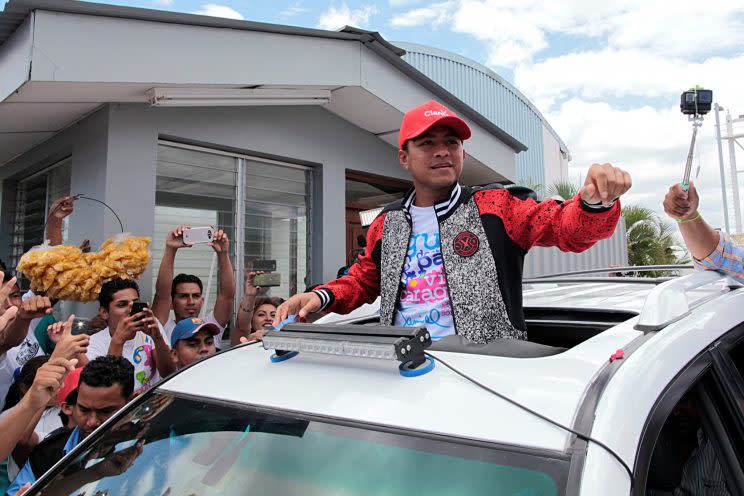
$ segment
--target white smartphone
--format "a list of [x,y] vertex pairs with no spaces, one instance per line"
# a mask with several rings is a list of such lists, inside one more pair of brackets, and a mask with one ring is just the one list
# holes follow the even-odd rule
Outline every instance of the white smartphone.
[[207,243],[212,242],[214,233],[214,228],[210,227],[196,227],[194,228],[188,228],[183,230],[183,239],[184,243],[190,245]]

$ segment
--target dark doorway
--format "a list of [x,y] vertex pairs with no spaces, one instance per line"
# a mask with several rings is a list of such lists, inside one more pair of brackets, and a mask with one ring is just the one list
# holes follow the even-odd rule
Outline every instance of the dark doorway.
[[366,228],[361,225],[359,212],[383,207],[391,202],[403,197],[412,186],[410,181],[354,171],[347,170],[346,175],[346,248],[347,254],[346,265],[351,264],[356,258],[360,249],[357,239],[359,235],[366,236]]

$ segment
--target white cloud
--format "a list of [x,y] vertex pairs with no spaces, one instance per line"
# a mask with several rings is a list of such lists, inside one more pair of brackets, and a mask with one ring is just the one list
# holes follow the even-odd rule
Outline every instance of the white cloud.
[[195,14],[202,15],[235,19],[242,20],[244,19],[240,13],[233,9],[227,6],[209,3],[202,6],[198,11],[194,12]]
[[305,13],[309,11],[309,8],[303,7],[300,2],[297,2],[279,12],[279,16],[283,18],[294,17]]
[[425,7],[416,9],[394,16],[391,22],[392,26],[398,28],[412,27],[416,26],[427,25],[438,27],[447,21],[450,15],[450,10],[456,5],[454,1],[447,1],[435,4],[429,7]]
[[731,49],[739,49],[744,41],[744,4],[739,0],[710,0],[703,3],[691,0],[684,0],[673,3],[661,0],[639,2],[632,8],[612,18],[609,45],[620,48],[644,48],[659,54],[689,57]]
[[153,0],[153,3],[159,6],[168,7],[173,5],[174,1],[175,0]]
[[485,42],[489,52],[488,63],[494,66],[511,68],[519,63],[528,63],[548,46],[546,38],[554,34],[587,37],[612,49],[638,49],[647,50],[657,54],[687,58],[705,53],[722,53],[726,50],[738,49],[744,42],[744,5],[741,0],[712,0],[703,4],[690,0],[681,0],[672,5],[666,0],[609,0],[602,2],[591,0],[567,0],[560,2],[548,0],[460,0],[438,4],[441,8],[428,7],[416,9],[394,16],[392,20],[393,25],[403,27],[424,24],[416,19],[437,19],[440,24],[450,23],[453,31],[467,34]]
[[388,4],[392,7],[401,7],[418,4],[423,2],[423,0],[388,0]]
[[548,59],[536,64],[520,64],[514,71],[515,85],[543,109],[547,110],[555,101],[575,94],[587,99],[634,96],[646,98],[675,97],[685,89],[698,84],[714,89],[714,96],[719,101],[735,101],[741,97],[740,82],[744,76],[744,53],[731,58],[712,57],[697,63],[691,63],[679,58],[657,55],[647,51],[606,49],[601,51],[574,53]]
[[369,23],[371,17],[377,13],[377,9],[374,4],[365,6],[361,8],[352,10],[348,5],[344,3],[338,8],[332,6],[320,16],[317,25],[319,29],[334,30],[342,28],[347,25],[357,27],[366,27]]

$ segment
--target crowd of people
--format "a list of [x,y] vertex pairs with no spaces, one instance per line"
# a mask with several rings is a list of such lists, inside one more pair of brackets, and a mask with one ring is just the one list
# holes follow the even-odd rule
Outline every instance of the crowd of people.
[[[388,206],[369,227],[366,246],[356,262],[337,279],[284,301],[266,297],[254,283],[257,272],[248,272],[228,346],[263,338],[264,333],[292,315],[306,321],[324,311],[346,313],[381,296],[380,322],[389,325],[426,325],[436,339],[458,334],[475,343],[489,343],[499,339],[526,339],[521,290],[521,269],[526,252],[533,246],[556,246],[565,251],[582,251],[613,233],[620,214],[619,197],[632,186],[629,174],[609,164],[593,164],[577,197],[563,202],[522,198],[497,185],[473,188],[459,185],[465,154],[463,143],[472,134],[467,124],[440,103],[429,102],[406,112],[400,129],[398,158],[404,169],[410,173],[414,187],[403,199]],[[218,229],[209,244],[216,253],[219,268],[218,291],[214,307],[205,311],[203,281],[193,274],[173,274],[177,253],[190,246],[184,241],[184,225],[168,232],[151,305],[143,304],[136,280],[115,278],[104,283],[98,296],[98,313],[86,333],[73,333],[74,314],[55,322],[54,309],[57,302],[42,293],[22,292],[17,280],[3,265],[0,298],[0,459],[5,460],[0,478],[2,492],[15,496],[136,395],[178,370],[217,352],[225,343],[224,334],[233,320],[236,290],[227,234]],[[696,262],[706,268],[727,270],[743,281],[741,247],[706,224],[698,212],[698,196],[693,184],[687,192],[675,185],[666,196],[663,208],[678,221],[683,236]],[[67,196],[52,203],[45,235],[51,246],[63,243],[62,220],[73,212],[76,198]]]
[[[3,282],[0,288],[0,429],[2,440],[0,448],[0,493],[15,496],[132,398],[179,369],[215,353],[223,346],[223,336],[232,319],[236,291],[227,235],[220,229],[215,232],[210,245],[217,255],[219,271],[218,291],[214,307],[201,318],[204,303],[203,284],[199,277],[189,274],[173,275],[177,250],[189,247],[183,240],[184,226],[179,226],[168,233],[163,257],[159,268],[152,305],[140,303],[140,287],[136,280],[116,278],[104,283],[98,296],[98,311],[84,333],[74,332],[75,314],[57,321],[54,314],[57,301],[39,292],[22,291],[16,276],[0,261]],[[253,282],[256,272],[250,272],[246,278],[243,297],[230,336],[230,346],[261,338],[271,326],[279,300],[267,297]],[[62,244],[62,221],[74,211],[75,197],[67,196],[52,203],[45,235],[51,246]]]

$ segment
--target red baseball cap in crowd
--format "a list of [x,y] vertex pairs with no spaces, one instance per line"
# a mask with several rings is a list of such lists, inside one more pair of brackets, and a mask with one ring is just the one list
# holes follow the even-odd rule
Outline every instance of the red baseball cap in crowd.
[[467,123],[446,107],[438,102],[432,100],[410,110],[404,115],[399,134],[399,148],[402,149],[406,141],[415,138],[434,126],[440,125],[449,127],[453,129],[460,139],[465,140],[471,137],[471,131]]
[[80,376],[83,369],[83,367],[79,367],[68,373],[61,388],[57,391],[57,402],[61,404],[61,403],[66,402],[68,395],[77,389],[79,385]]

